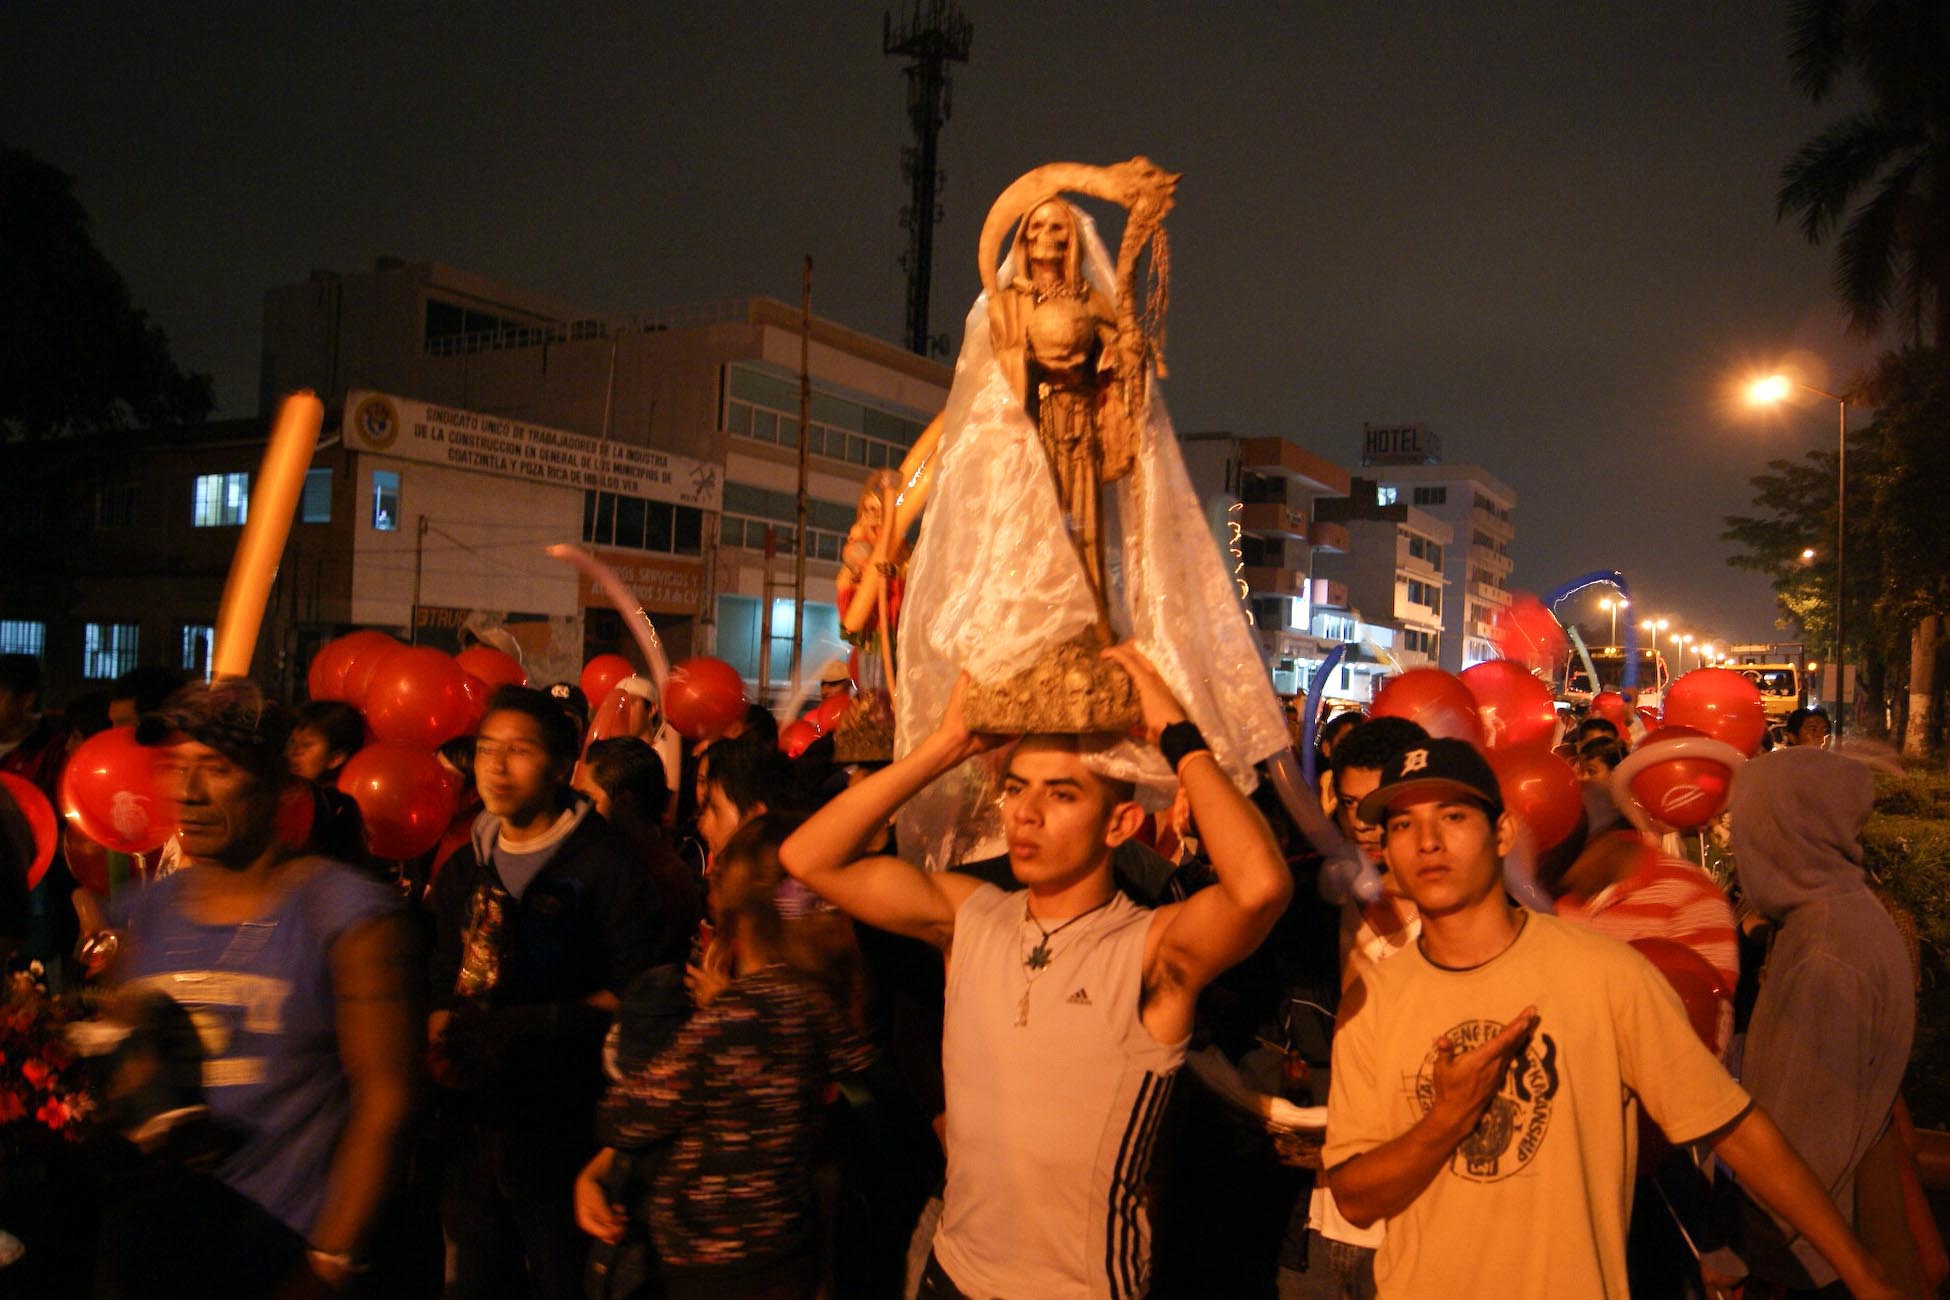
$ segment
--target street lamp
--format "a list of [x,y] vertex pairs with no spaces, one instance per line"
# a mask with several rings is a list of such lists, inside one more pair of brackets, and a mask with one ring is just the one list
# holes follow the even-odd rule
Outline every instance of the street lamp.
[[1610,612],[1611,628],[1609,644],[1615,647],[1618,643],[1617,634],[1617,616],[1620,609],[1629,608],[1630,602],[1624,598],[1613,598],[1608,596],[1601,599],[1600,606]]
[[[1832,723],[1835,739],[1841,739],[1843,727],[1842,691],[1843,687],[1845,594],[1846,425],[1847,402],[1843,396],[1791,379],[1787,375],[1777,374],[1754,380],[1747,389],[1748,400],[1755,405],[1776,405],[1796,388],[1836,402],[1838,406],[1837,514],[1835,544],[1834,651],[1833,660],[1837,674],[1836,715]],[[1813,559],[1812,547],[1803,551],[1803,560]]]

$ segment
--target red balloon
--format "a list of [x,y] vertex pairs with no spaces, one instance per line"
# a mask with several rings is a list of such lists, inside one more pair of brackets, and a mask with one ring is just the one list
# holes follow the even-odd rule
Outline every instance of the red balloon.
[[11,799],[26,827],[33,851],[33,856],[27,867],[26,883],[29,890],[36,887],[50,865],[59,834],[58,820],[52,805],[43,792],[29,780],[13,773],[0,772],[0,785]]
[[1631,713],[1622,694],[1612,691],[1602,691],[1592,698],[1590,709],[1592,714],[1612,723],[1617,728],[1620,740],[1629,744],[1631,733]]
[[454,793],[437,757],[409,744],[382,741],[361,749],[341,770],[338,787],[359,805],[370,850],[379,858],[397,860],[415,857],[436,845],[455,811]]
[[62,814],[77,831],[106,848],[130,854],[152,851],[166,842],[177,828],[174,804],[157,789],[153,772],[154,752],[135,742],[133,726],[104,730],[83,743],[70,757],[60,778],[59,791]]
[[467,732],[476,707],[467,690],[466,674],[450,656],[430,647],[403,647],[383,659],[374,670],[364,695],[363,711],[374,733],[381,741],[395,741],[429,749]]
[[596,656],[586,664],[581,674],[579,684],[592,709],[607,697],[609,692],[618,682],[634,674],[635,670],[628,660],[617,654],[609,653]]
[[1690,1024],[1701,1041],[1717,1054],[1726,1046],[1726,1034],[1730,1031],[1733,990],[1725,986],[1723,979],[1707,959],[1694,949],[1670,939],[1644,938],[1629,940],[1630,944],[1657,969],[1679,996]]
[[698,656],[683,662],[673,668],[666,685],[664,706],[667,719],[680,734],[691,740],[714,739],[746,713],[747,704],[743,683],[736,670],[723,660],[708,656]]
[[1645,706],[1641,706],[1636,709],[1636,716],[1644,723],[1647,728],[1655,729],[1659,727],[1661,722],[1661,715],[1658,710]]
[[63,828],[61,837],[64,860],[70,872],[80,884],[98,897],[105,898],[111,893],[110,871],[107,858],[108,850],[79,831],[75,825],[69,824]]
[[791,723],[781,731],[778,740],[779,747],[788,757],[795,759],[801,755],[807,747],[820,738],[820,732],[808,718],[801,718]]
[[526,686],[528,682],[527,672],[514,657],[491,646],[476,644],[460,651],[454,658],[462,669],[480,680],[491,689],[504,685]]
[[357,701],[346,692],[345,680],[347,672],[358,654],[399,644],[390,635],[371,629],[360,629],[330,641],[315,655],[307,675],[307,689],[309,698]]
[[1649,720],[1650,728],[1633,749],[1644,748],[1664,740],[1685,737],[1699,737],[1705,734],[1693,727],[1678,725],[1656,725],[1656,719]]
[[[1697,1036],[1716,1056],[1724,1051],[1730,1039],[1733,1023],[1732,990],[1725,987],[1718,973],[1698,951],[1670,939],[1631,939],[1629,944],[1653,965],[1677,993],[1689,1023]],[[1661,1129],[1641,1110],[1639,1117],[1641,1159],[1659,1160],[1670,1145]]]
[[1513,660],[1496,660],[1475,665],[1461,673],[1459,678],[1474,698],[1486,748],[1492,750],[1532,742],[1550,743],[1555,735],[1557,719],[1552,689]]
[[310,783],[293,780],[281,791],[274,815],[275,834],[280,845],[293,852],[302,850],[310,840],[316,816],[316,803]]
[[472,673],[466,673],[464,687],[468,698],[469,710],[469,722],[463,734],[471,734],[478,730],[479,723],[485,715],[494,689]]
[[1522,592],[1513,598],[1511,604],[1497,611],[1492,618],[1491,638],[1502,658],[1516,661],[1528,669],[1555,672],[1563,664],[1569,645],[1561,624],[1536,596]]
[[1459,739],[1483,748],[1483,732],[1471,690],[1454,676],[1435,668],[1415,668],[1387,680],[1375,697],[1370,712],[1373,717],[1394,716],[1417,722],[1433,737]]
[[308,668],[306,682],[308,699],[325,700],[337,699],[341,688],[347,654],[344,638],[326,642],[315,654]]
[[1722,740],[1748,757],[1757,752],[1767,727],[1764,705],[1756,683],[1741,674],[1727,669],[1707,667],[1688,672],[1669,685],[1663,701],[1663,716],[1672,723],[1690,726],[1715,739]]
[[1575,829],[1583,810],[1581,786],[1575,769],[1551,750],[1547,742],[1530,742],[1489,752],[1486,756],[1497,777],[1506,810],[1529,828],[1535,848],[1541,852],[1559,844]]
[[348,653],[339,698],[363,711],[365,707],[365,696],[371,681],[379,667],[406,647],[395,639],[382,633],[362,632],[351,635],[367,638]]
[[806,718],[821,736],[834,731],[840,719],[853,704],[853,698],[848,695],[837,695],[821,702]]
[[[1722,763],[1704,757],[1678,757],[1652,763],[1630,780],[1630,791],[1647,812],[1663,824],[1679,831],[1694,831],[1710,823],[1727,805],[1734,773]],[[1654,735],[1665,735],[1675,729],[1668,728]]]

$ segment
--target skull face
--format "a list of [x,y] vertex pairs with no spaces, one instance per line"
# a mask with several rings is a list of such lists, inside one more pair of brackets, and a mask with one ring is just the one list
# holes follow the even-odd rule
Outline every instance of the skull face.
[[1024,239],[1030,262],[1063,262],[1075,237],[1073,219],[1066,204],[1055,200],[1043,203],[1031,212],[1024,226]]

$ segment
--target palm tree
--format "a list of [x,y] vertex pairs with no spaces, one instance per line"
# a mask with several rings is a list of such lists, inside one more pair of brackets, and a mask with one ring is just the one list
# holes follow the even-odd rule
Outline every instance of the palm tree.
[[1902,342],[1913,348],[1931,341],[1950,346],[1950,5],[1941,0],[1792,0],[1789,18],[1789,55],[1794,84],[1820,105],[1853,73],[1861,79],[1870,106],[1844,116],[1805,143],[1783,169],[1776,216],[1796,215],[1810,242],[1820,244],[1839,229],[1834,268],[1835,287],[1857,332],[1874,337],[1894,313],[1903,326]]

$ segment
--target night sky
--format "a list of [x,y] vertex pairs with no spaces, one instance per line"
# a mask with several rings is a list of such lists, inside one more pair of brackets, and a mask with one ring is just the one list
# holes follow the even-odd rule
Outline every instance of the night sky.
[[[1763,579],[1725,567],[1720,516],[1748,508],[1748,479],[1767,458],[1833,444],[1833,409],[1818,405],[1760,418],[1728,401],[1729,381],[1798,348],[1817,360],[1810,382],[1843,381],[1868,352],[1843,336],[1828,288],[1828,256],[1772,215],[1778,171],[1797,144],[1840,110],[1807,106],[1787,82],[1782,5],[1738,0],[1587,7],[1548,0],[1458,5],[964,3],[975,30],[971,62],[955,69],[932,316],[955,347],[977,284],[974,243],[989,202],[1014,176],[1046,160],[1110,162],[1141,152],[1184,175],[1174,216],[1168,396],[1179,429],[1285,435],[1352,467],[1362,422],[1428,422],[1451,460],[1480,463],[1518,489],[1515,585],[1539,591],[1593,567],[1623,568],[1645,612],[1669,612],[1708,636],[1769,639],[1774,607]],[[797,302],[801,256],[815,257],[815,311],[889,340],[902,336],[905,91],[900,62],[882,55],[880,4],[257,4],[6,6],[0,10],[0,136],[75,175],[100,245],[171,339],[179,362],[214,374],[223,415],[253,412],[262,291],[319,269],[368,270],[375,255],[441,260],[603,314],[766,294]]]

